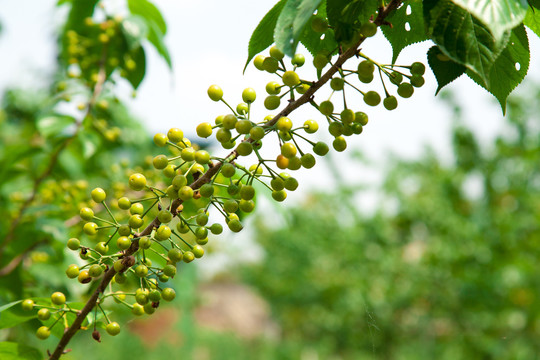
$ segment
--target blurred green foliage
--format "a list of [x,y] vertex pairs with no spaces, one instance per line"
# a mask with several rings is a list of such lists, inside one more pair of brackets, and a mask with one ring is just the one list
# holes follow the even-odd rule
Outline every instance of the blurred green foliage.
[[270,303],[275,317],[283,331],[282,338],[303,343],[316,349],[326,344],[340,359],[535,359],[540,355],[540,316],[538,262],[540,255],[540,110],[536,101],[540,93],[537,88],[530,91],[528,96],[510,100],[507,127],[493,145],[480,147],[476,137],[459,119],[465,117],[458,106],[454,107],[455,125],[452,133],[454,156],[453,163],[444,162],[430,150],[418,161],[395,161],[382,187],[382,201],[371,215],[362,212],[354,202],[355,191],[341,186],[336,192],[312,195],[304,204],[282,214],[287,226],[276,228],[273,221],[260,221],[255,232],[265,255],[262,262],[244,270],[245,277]]

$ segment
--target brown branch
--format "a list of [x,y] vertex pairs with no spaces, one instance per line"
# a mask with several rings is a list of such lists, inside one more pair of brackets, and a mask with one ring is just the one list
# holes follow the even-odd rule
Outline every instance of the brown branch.
[[[21,222],[25,212],[35,199],[42,183],[46,179],[50,176],[56,165],[61,154],[77,136],[82,126],[83,120],[77,122],[77,126],[73,134],[63,142],[55,151],[52,155],[45,171],[38,177],[34,181],[31,194],[23,203],[19,209],[15,218],[11,223],[6,236],[0,246],[0,259],[7,247],[14,239],[15,235],[15,231]],[[100,67],[98,75],[98,79],[94,87],[91,97],[89,101],[87,110],[83,119],[91,114],[91,112],[101,92],[106,79],[105,65],[106,57],[106,51],[104,51],[102,58],[100,61]]]
[[[281,117],[286,116],[301,106],[309,102],[312,98],[315,92],[331,79],[332,77],[346,61],[357,54],[359,47],[366,38],[362,37],[357,43],[342,54],[338,58],[329,70],[317,81],[299,98],[291,102],[279,113],[263,127],[267,128],[273,126]],[[97,303],[99,296],[106,288],[116,273],[112,265],[104,275],[98,287],[94,292],[82,310],[78,313],[75,321],[65,332],[49,360],[57,360],[64,352],[65,347],[80,328],[81,324]],[[199,189],[204,184],[209,182],[218,172],[223,163],[220,162],[210,163],[208,170],[199,178],[189,185],[193,190]],[[129,249],[124,252],[124,257],[130,256],[139,250],[138,241],[140,237],[150,235],[153,229],[158,227],[161,224],[157,217],[140,233],[137,234]],[[391,0],[386,7],[380,8],[378,15],[374,22],[378,26],[384,25],[384,20],[390,12],[396,9],[403,2],[400,0]],[[178,208],[182,203],[182,199],[177,199],[172,202],[171,213],[176,217]],[[236,148],[227,157],[231,162],[238,157]],[[243,141],[253,142],[252,138]]]

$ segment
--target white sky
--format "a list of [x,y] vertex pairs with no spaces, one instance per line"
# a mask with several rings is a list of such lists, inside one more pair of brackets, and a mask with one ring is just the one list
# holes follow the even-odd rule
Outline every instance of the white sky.
[[[270,113],[262,107],[265,83],[276,79],[250,66],[243,77],[242,70],[246,59],[249,37],[259,21],[274,4],[276,0],[188,1],[155,0],[167,20],[169,30],[166,41],[171,51],[174,70],[172,74],[152,48],[147,53],[147,74],[135,100],[130,100],[128,86],[121,89],[121,97],[130,102],[135,114],[144,121],[150,132],[165,132],[171,127],[181,127],[186,134],[194,133],[195,126],[202,121],[212,122],[216,116],[227,112],[223,105],[210,101],[205,93],[208,86],[215,83],[223,88],[227,100],[232,104],[240,103],[242,90],[246,87],[254,87],[258,94],[254,113],[259,119]],[[360,150],[377,163],[383,164],[388,151],[409,158],[417,157],[423,153],[426,144],[433,146],[441,156],[449,157],[450,151],[450,119],[448,109],[433,97],[437,83],[428,68],[426,75],[426,86],[416,90],[413,98],[401,100],[397,110],[388,113],[383,107],[369,108],[360,100],[354,108],[367,112],[370,117],[370,122],[362,135],[348,138],[349,147]],[[16,85],[31,86],[37,82],[45,83],[54,63],[55,49],[53,37],[55,27],[62,23],[62,13],[54,9],[54,0],[24,0],[20,1],[0,0],[0,17],[4,30],[0,37],[0,88]],[[451,85],[459,101],[465,105],[467,117],[464,122],[475,129],[486,147],[503,123],[499,106],[490,95],[467,78],[463,77]],[[363,51],[380,62],[387,63],[391,61],[391,48],[380,34],[364,43]],[[332,183],[325,166],[317,166],[311,170],[302,170],[295,173],[304,187],[327,185]],[[406,65],[418,60],[427,64],[425,53],[431,44],[427,42],[404,49],[397,62]],[[380,179],[381,173],[356,171],[349,172],[349,181],[354,182],[365,179],[373,181]],[[323,121],[310,109],[296,111],[290,117],[299,124],[309,117]],[[539,43],[537,36],[530,36],[532,56],[538,55]],[[343,164],[349,157],[348,151],[332,156],[338,164]],[[530,79],[538,79],[540,69],[531,60]],[[314,72],[303,69],[304,78],[313,78]],[[123,4],[118,0],[106,0],[104,4]],[[329,136],[321,135],[323,139],[331,140]]]

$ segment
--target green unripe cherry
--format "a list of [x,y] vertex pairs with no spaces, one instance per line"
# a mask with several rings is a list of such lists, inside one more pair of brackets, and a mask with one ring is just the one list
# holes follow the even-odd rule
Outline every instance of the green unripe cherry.
[[286,199],[287,195],[286,191],[285,190],[281,190],[277,191],[276,190],[272,191],[272,198],[277,201],[280,202],[284,201]]
[[248,120],[238,120],[235,126],[236,131],[240,134],[248,134],[253,126],[253,124]]
[[241,103],[237,105],[236,110],[238,114],[242,115],[247,114],[249,110],[249,106],[245,103]]
[[375,91],[368,91],[368,92],[364,94],[364,101],[367,105],[371,106],[375,106],[379,104],[381,100],[380,95]]
[[98,226],[96,223],[92,222],[87,222],[83,227],[83,232],[87,234],[88,235],[93,236],[97,234],[98,230]]
[[211,136],[212,132],[212,126],[211,124],[207,122],[203,122],[196,127],[196,132],[199,137],[204,138]]
[[414,87],[409,83],[401,83],[398,87],[397,92],[400,96],[404,98],[408,98],[412,96],[414,92]]
[[223,96],[223,92],[221,88],[217,85],[212,85],[208,88],[207,93],[211,100],[215,101],[219,101],[221,100]]
[[176,296],[176,295],[175,291],[171,288],[166,288],[162,290],[161,297],[166,301],[173,301]]
[[289,176],[285,179],[284,184],[285,182],[285,189],[292,191],[296,190],[298,186],[299,185],[297,180],[294,178]]
[[333,78],[330,83],[331,88],[336,91],[340,91],[343,90],[344,86],[345,83],[343,78]]
[[287,168],[291,170],[297,170],[301,168],[301,162],[300,158],[296,157],[293,157],[289,159],[289,163],[287,167]]
[[316,132],[317,131],[319,127],[317,122],[313,120],[306,120],[304,123],[304,128],[307,133],[311,134]]
[[167,156],[163,155],[157,155],[153,160],[153,167],[159,170],[164,169],[168,164],[168,160]]
[[118,335],[119,334],[121,330],[120,325],[116,322],[112,322],[106,325],[106,331],[109,335],[114,336]]
[[312,30],[320,33],[325,32],[328,28],[328,21],[323,17],[319,15],[317,15],[312,17],[311,26]]
[[216,133],[216,138],[220,143],[224,143],[230,141],[232,137],[230,130],[224,128],[220,128]]
[[70,238],[67,243],[67,247],[71,250],[78,250],[80,247],[80,240],[76,238]]
[[163,209],[159,211],[158,216],[158,220],[162,223],[168,223],[172,220],[173,216],[171,212],[165,209]]
[[135,173],[130,176],[128,181],[129,185],[132,190],[137,191],[143,190],[146,185],[146,180],[145,176],[139,173]]
[[354,121],[355,117],[355,114],[353,110],[349,109],[345,109],[341,112],[340,117],[342,122],[346,124],[350,124]]
[[270,73],[275,73],[279,67],[279,64],[277,60],[271,57],[266,57],[263,62],[262,66],[264,70]]
[[366,113],[362,112],[356,112],[355,115],[354,122],[361,124],[363,126],[367,125],[368,121],[368,117]]
[[255,195],[255,190],[253,186],[249,185],[245,185],[241,187],[240,192],[240,197],[245,200],[252,200]]
[[36,331],[36,335],[39,339],[44,340],[48,338],[49,338],[50,334],[51,334],[49,328],[46,326],[42,326]]
[[319,106],[319,110],[323,115],[328,116],[332,115],[334,108],[334,107],[331,101],[327,100],[322,102],[321,102]]
[[167,240],[171,236],[172,232],[170,228],[168,226],[161,224],[156,231],[154,236],[156,240],[161,241]]
[[45,308],[43,308],[39,310],[37,314],[39,320],[44,321],[48,320],[51,316],[50,310]]
[[265,129],[259,126],[255,126],[251,128],[249,132],[251,138],[256,141],[263,139],[265,135]]
[[237,211],[238,209],[238,203],[236,200],[232,199],[228,199],[224,201],[223,206],[225,212],[229,213],[233,213]]
[[398,104],[398,102],[395,96],[388,96],[383,100],[383,104],[386,109],[389,110],[393,110],[397,108]]
[[117,239],[117,246],[120,250],[124,250],[128,249],[131,245],[131,241],[128,237],[124,236],[122,236]]
[[188,186],[183,186],[178,192],[178,196],[181,200],[186,201],[190,200],[192,198],[194,193],[192,188]]
[[214,187],[210,184],[207,183],[207,184],[202,185],[200,189],[199,188],[199,192],[203,197],[208,198],[212,197],[214,193]]
[[221,173],[224,177],[229,178],[230,178],[235,175],[236,170],[236,166],[231,163],[224,163],[221,168]]
[[106,195],[105,191],[101,188],[96,188],[91,191],[91,196],[93,200],[97,203],[100,203],[104,201],[106,197]]
[[274,81],[268,82],[265,88],[266,92],[270,95],[277,95],[279,94],[281,89],[281,85],[278,83]]
[[204,249],[199,245],[195,245],[191,250],[195,257],[197,258],[201,258],[204,254]]
[[360,28],[360,32],[363,36],[367,37],[371,37],[375,35],[377,31],[377,25],[371,22],[367,22],[363,24],[362,24]]
[[65,295],[61,292],[54,292],[51,296],[51,302],[55,305],[61,305],[65,304],[66,300],[66,299]]
[[339,136],[335,138],[333,142],[333,146],[336,151],[341,152],[345,150],[347,146],[346,139],[341,136]]
[[104,242],[100,242],[95,246],[95,250],[102,255],[106,255],[109,249],[109,246]]
[[272,95],[265,98],[264,103],[265,108],[269,110],[274,110],[279,107],[280,103],[280,97],[275,95]]
[[276,126],[276,128],[280,131],[284,131],[286,132],[291,130],[293,125],[292,121],[287,117],[282,117],[277,121]]
[[93,210],[87,207],[85,207],[80,210],[80,216],[82,220],[86,221],[90,221],[93,219],[94,215],[94,214]]
[[339,136],[343,134],[343,125],[339,122],[332,122],[329,126],[328,130],[331,135],[335,137]]
[[291,64],[294,66],[300,67],[304,65],[305,61],[305,59],[304,55],[300,54],[295,54],[291,60]]
[[313,60],[313,64],[316,69],[321,70],[328,64],[329,60],[327,55],[319,53],[319,54],[316,55]]
[[168,138],[171,142],[176,143],[180,142],[184,137],[183,131],[177,128],[172,128],[168,131],[167,136]]
[[254,102],[256,98],[256,93],[254,89],[252,88],[247,88],[243,90],[242,94],[242,98],[244,102],[249,104],[250,103]]
[[327,154],[329,150],[328,145],[323,142],[319,141],[313,147],[313,152],[318,155],[321,156],[323,156]]
[[284,57],[284,53],[275,46],[272,46],[269,52],[271,57],[279,61],[283,59]]
[[293,87],[297,85],[300,84],[300,80],[298,75],[296,72],[292,71],[287,71],[283,74],[282,79],[283,82],[286,86]]
[[292,143],[284,143],[281,147],[281,155],[285,156],[285,157],[290,159],[296,156],[297,152],[297,150],[296,146]]
[[210,160],[210,154],[205,150],[199,150],[195,152],[195,161],[200,164],[207,164]]
[[209,229],[214,235],[218,235],[222,233],[223,229],[222,225],[217,223],[213,223],[209,228]]
[[141,278],[146,277],[148,273],[148,269],[147,266],[140,264],[134,269],[136,276],[137,276]]
[[264,70],[263,65],[263,61],[264,63],[265,56],[261,55],[257,55],[254,60],[253,62],[255,67],[259,70],[262,71]]
[[76,278],[78,277],[80,270],[78,266],[74,264],[72,264],[66,269],[66,273],[67,277],[71,279]]
[[176,248],[173,248],[168,251],[168,257],[172,262],[176,263],[182,260],[183,254],[181,250]]
[[225,129],[230,129],[228,130],[234,129],[236,124],[237,120],[236,116],[232,114],[227,114],[223,119],[223,120],[222,124]]
[[410,70],[411,74],[414,75],[423,75],[425,72],[425,65],[419,62],[415,62],[411,65]]
[[153,140],[155,144],[159,147],[164,147],[167,143],[168,139],[166,135],[161,133],[157,133],[156,135],[155,133]]
[[137,229],[141,227],[144,223],[144,221],[141,216],[142,215],[136,214],[131,216],[130,217],[128,221],[128,226],[132,229]]
[[32,311],[34,306],[34,301],[30,299],[25,299],[21,304],[22,309],[25,311]]
[[103,273],[103,269],[101,266],[97,264],[92,264],[88,270],[89,275],[92,277],[98,277]]
[[423,86],[425,82],[424,78],[420,75],[415,74],[411,76],[410,83],[415,87],[421,87]]
[[238,155],[243,156],[247,156],[252,153],[253,149],[252,144],[244,141],[238,145],[237,150]]
[[307,153],[303,155],[302,155],[300,159],[303,167],[308,169],[313,167],[314,166],[316,162],[315,157],[311,154]]
[[128,210],[131,206],[131,202],[127,197],[123,197],[119,199],[118,200],[118,205],[120,209],[124,210]]

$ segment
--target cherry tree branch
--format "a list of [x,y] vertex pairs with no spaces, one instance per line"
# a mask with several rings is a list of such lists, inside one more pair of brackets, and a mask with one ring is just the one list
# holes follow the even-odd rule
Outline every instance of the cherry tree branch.
[[[271,127],[282,117],[286,116],[301,106],[311,101],[316,91],[326,84],[348,59],[353,58],[358,52],[360,46],[367,37],[361,37],[357,43],[340,55],[334,64],[315,82],[311,86],[301,97],[296,100],[292,101],[271,120],[264,125],[265,128]],[[94,292],[83,308],[78,314],[74,322],[65,332],[49,360],[57,360],[64,352],[64,350],[71,339],[80,328],[84,320],[96,305],[100,295],[104,292],[116,273],[114,267],[110,267],[105,273],[98,287]],[[161,223],[157,217],[140,233],[136,234],[135,238],[130,247],[123,252],[123,257],[131,256],[138,251],[139,247],[138,243],[140,237],[150,235],[154,229],[158,227]],[[223,163],[219,162],[213,162],[207,171],[195,181],[189,185],[195,191],[210,181],[218,172]],[[373,22],[378,26],[385,24],[385,18],[403,2],[400,0],[391,0],[387,5],[379,9],[377,17]],[[176,199],[172,202],[171,213],[176,217],[178,208],[182,203],[182,199]],[[230,162],[238,157],[237,147],[226,157]],[[253,139],[246,139],[247,142],[253,142]]]

